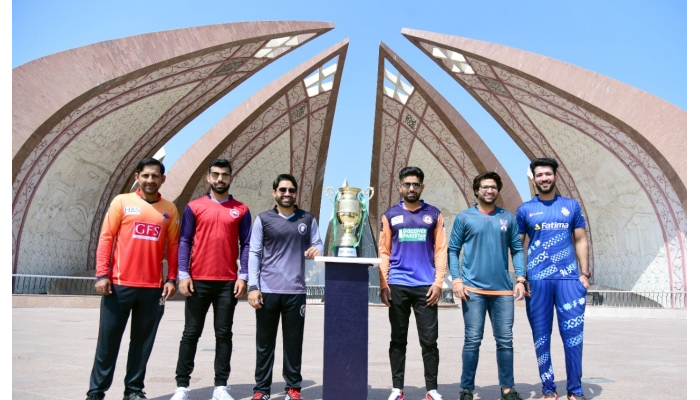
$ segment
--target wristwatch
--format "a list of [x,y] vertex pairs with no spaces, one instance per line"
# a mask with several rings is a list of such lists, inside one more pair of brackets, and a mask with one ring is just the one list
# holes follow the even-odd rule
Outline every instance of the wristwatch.
[[260,290],[259,289],[257,285],[251,285],[249,286],[248,287],[248,292],[256,291]]
[[590,279],[591,275],[591,273],[589,272],[581,272],[580,275],[585,277],[589,279]]
[[174,285],[176,284],[176,281],[172,279],[168,279],[164,282],[166,283],[170,283]]

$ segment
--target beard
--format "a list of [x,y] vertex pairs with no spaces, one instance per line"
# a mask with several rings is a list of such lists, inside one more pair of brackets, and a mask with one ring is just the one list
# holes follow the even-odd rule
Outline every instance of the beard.
[[497,196],[495,196],[490,200],[485,197],[485,196],[478,194],[477,193],[477,198],[479,203],[486,204],[490,205],[495,203],[497,199]]
[[535,183],[538,193],[544,194],[548,194],[553,192],[555,189],[555,185],[552,181],[552,183],[550,183],[549,188],[546,190],[540,185],[536,183]]
[[295,199],[294,197],[286,199],[282,197],[275,197],[276,202],[279,206],[284,207],[292,207],[295,203]]
[[417,193],[407,193],[403,195],[404,202],[411,203],[415,203],[419,201],[420,199],[420,195]]
[[221,194],[228,193],[230,187],[230,183],[229,185],[225,185],[221,187],[218,187],[214,185],[210,185],[210,189],[218,194]]

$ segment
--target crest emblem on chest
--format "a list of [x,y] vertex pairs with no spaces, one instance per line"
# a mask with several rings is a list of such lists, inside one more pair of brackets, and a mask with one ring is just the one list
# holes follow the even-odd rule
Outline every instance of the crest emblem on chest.
[[236,209],[230,209],[229,214],[230,212],[231,217],[236,218],[240,217],[239,216],[239,211]]

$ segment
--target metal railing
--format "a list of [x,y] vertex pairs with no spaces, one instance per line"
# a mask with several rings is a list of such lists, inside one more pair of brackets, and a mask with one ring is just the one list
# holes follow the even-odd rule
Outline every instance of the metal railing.
[[[380,286],[369,286],[369,304],[382,304],[380,297]],[[440,300],[438,304],[455,304],[452,289],[444,288],[442,292]]]
[[[589,290],[586,301],[588,307],[650,308],[666,308],[687,309],[687,292],[639,291],[595,290]],[[81,295],[99,295],[94,288],[95,277],[38,275],[24,274],[12,274],[15,294]],[[307,285],[307,303],[324,303],[325,295],[325,285]],[[379,286],[368,286],[368,303],[373,304],[381,304]],[[454,296],[451,289],[445,288],[442,292],[440,304],[455,304]]]
[[12,274],[13,282],[14,294],[37,294],[60,295],[99,295],[94,288],[95,277],[73,276],[60,276],[42,275],[20,274]]
[[586,301],[588,307],[612,307],[635,308],[674,308],[683,309],[687,308],[687,292],[636,291],[596,290],[589,290]]

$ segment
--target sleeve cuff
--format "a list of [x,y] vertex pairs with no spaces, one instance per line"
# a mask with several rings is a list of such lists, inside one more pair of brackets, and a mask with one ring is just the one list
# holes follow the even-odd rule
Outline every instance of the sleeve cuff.
[[238,280],[239,279],[243,280],[247,282],[248,280],[248,274],[239,274],[238,276]]
[[452,283],[453,287],[455,283],[463,283],[462,279],[460,278],[454,278],[452,281]]
[[187,271],[178,270],[178,279],[180,280],[187,279],[191,278],[191,277]]

